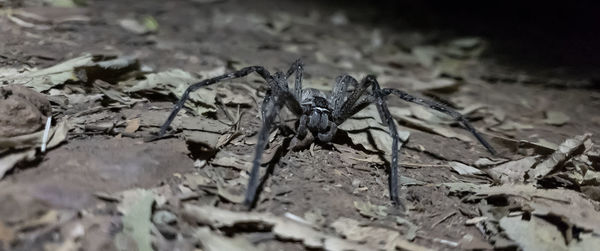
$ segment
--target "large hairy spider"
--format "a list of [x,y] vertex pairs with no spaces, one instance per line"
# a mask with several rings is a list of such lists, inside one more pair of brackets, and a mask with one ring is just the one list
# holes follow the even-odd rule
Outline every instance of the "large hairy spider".
[[[415,97],[397,89],[389,88],[382,89],[373,75],[368,75],[360,82],[348,75],[342,75],[336,78],[336,83],[330,95],[324,94],[320,91],[312,88],[302,89],[303,63],[299,58],[290,67],[286,73],[278,71],[271,75],[263,66],[250,66],[234,72],[201,81],[188,87],[174,107],[167,120],[161,127],[158,137],[162,137],[180,109],[182,108],[190,93],[199,88],[214,84],[220,81],[243,77],[254,72],[258,73],[266,82],[268,90],[261,106],[262,120],[262,126],[259,133],[247,189],[245,194],[244,205],[248,207],[253,205],[259,184],[259,171],[262,155],[268,140],[269,132],[275,121],[276,116],[284,105],[300,119],[292,143],[306,138],[308,131],[321,142],[330,142],[337,132],[337,126],[356,113],[370,104],[375,103],[382,122],[388,126],[390,135],[393,139],[392,148],[391,165],[389,177],[389,191],[392,201],[397,205],[401,206],[398,194],[398,137],[396,127],[385,100],[386,96],[393,94],[406,101],[425,106],[452,116],[477,138],[480,143],[491,153],[495,154],[494,150],[476,131],[461,114],[443,104]],[[290,89],[287,81],[295,72],[295,81],[294,88]],[[349,90],[349,85],[353,86],[353,90]]]

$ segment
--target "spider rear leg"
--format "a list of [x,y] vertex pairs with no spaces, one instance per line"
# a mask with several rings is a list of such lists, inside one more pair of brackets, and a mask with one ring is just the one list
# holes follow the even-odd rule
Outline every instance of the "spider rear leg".
[[172,122],[178,113],[183,107],[188,98],[190,93],[202,87],[208,86],[219,82],[225,80],[233,79],[242,77],[246,76],[251,73],[255,72],[259,74],[268,83],[272,81],[272,78],[270,74],[264,67],[260,66],[249,66],[241,69],[237,71],[226,74],[201,81],[191,85],[186,89],[181,97],[174,107],[169,116],[165,122],[161,127],[157,138],[164,136],[169,126]]
[[[397,96],[406,101],[421,105],[438,111],[449,115],[459,122],[481,143],[492,155],[496,155],[497,153],[493,147],[487,142],[467,120],[463,115],[447,106],[437,102],[416,97],[409,94],[400,90],[391,88],[387,88],[381,89],[379,87],[379,92],[381,96],[386,96],[390,94],[393,94]],[[378,84],[375,85],[379,86]]]
[[301,58],[299,58],[291,65],[286,74],[286,79],[288,79],[291,75],[295,73],[294,94],[297,99],[297,100],[301,100],[302,90],[303,68],[304,64]]

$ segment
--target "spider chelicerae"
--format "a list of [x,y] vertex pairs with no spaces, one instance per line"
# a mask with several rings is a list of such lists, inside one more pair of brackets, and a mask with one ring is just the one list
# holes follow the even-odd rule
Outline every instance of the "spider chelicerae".
[[[452,116],[456,120],[475,136],[480,143],[492,154],[496,153],[492,147],[470,124],[461,114],[445,105],[432,101],[416,97],[397,89],[381,88],[374,75],[368,75],[359,82],[354,78],[348,75],[342,75],[336,78],[336,83],[331,93],[327,95],[316,89],[310,88],[302,89],[303,65],[302,59],[297,59],[285,73],[278,71],[272,74],[262,66],[254,66],[246,67],[234,72],[204,80],[188,87],[176,104],[165,123],[161,126],[158,138],[164,136],[169,126],[188,98],[190,93],[200,88],[214,84],[220,81],[243,77],[251,73],[257,73],[265,80],[268,88],[261,107],[262,121],[262,126],[259,133],[244,201],[244,205],[251,209],[254,202],[259,184],[259,170],[263,153],[268,141],[269,132],[273,125],[280,110],[285,106],[299,118],[295,136],[292,140],[292,145],[307,138],[308,132],[320,142],[330,142],[336,133],[338,125],[370,104],[375,104],[383,123],[387,125],[392,139],[392,152],[389,177],[389,192],[391,200],[398,206],[402,206],[398,194],[398,148],[399,140],[396,127],[385,100],[386,96],[392,94],[406,101],[418,104]],[[294,89],[289,88],[288,79],[295,74]]]

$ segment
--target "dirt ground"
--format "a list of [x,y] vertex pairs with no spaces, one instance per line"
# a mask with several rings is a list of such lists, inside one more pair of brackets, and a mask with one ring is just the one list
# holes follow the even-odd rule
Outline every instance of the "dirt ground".
[[[64,138],[43,153],[38,146],[10,145],[14,130],[0,136],[3,176],[0,182],[0,250],[167,250],[373,250],[540,249],[584,250],[599,241],[600,227],[586,224],[586,218],[599,214],[600,176],[587,178],[600,170],[598,148],[592,142],[600,141],[600,95],[592,71],[541,65],[523,66],[516,55],[501,55],[495,40],[430,29],[419,29],[377,21],[377,13],[358,4],[344,5],[337,2],[263,1],[89,1],[77,7],[56,8],[43,1],[0,1],[0,85],[17,84],[9,74],[34,72],[90,53],[95,60],[136,58],[118,71],[96,64],[69,68],[67,80],[58,82],[50,76],[37,84],[35,76],[25,84],[48,99],[52,109],[54,139],[60,137],[61,122],[67,121]],[[257,76],[228,81],[199,94],[196,101],[180,114],[169,137],[148,142],[167,117],[182,90],[169,87],[190,84],[182,74],[167,80],[167,85],[126,89],[150,79],[151,74],[174,69],[191,73],[198,79],[250,65],[263,65],[272,72],[286,69],[299,57],[305,62],[305,86],[326,90],[333,88],[335,77],[346,72],[359,78],[373,72],[384,87],[396,88],[447,104],[463,113],[500,153],[494,157],[469,134],[452,120],[391,97],[387,99],[402,132],[410,135],[400,150],[400,191],[405,210],[391,204],[388,192],[389,145],[381,142],[373,128],[339,131],[331,144],[314,144],[300,151],[286,151],[295,128],[294,117],[283,111],[263,160],[265,178],[255,207],[248,213],[241,203],[260,125],[259,105],[265,92]],[[43,131],[47,113],[41,104],[25,99],[11,99],[14,91],[2,90],[1,124],[5,129],[18,122],[19,135]],[[553,229],[563,241],[524,241],[517,236],[506,224],[516,216],[537,229]],[[583,202],[564,202],[565,212],[554,207],[546,211],[533,202],[540,192],[575,193]],[[536,171],[552,157],[558,158],[543,177],[530,177],[529,167],[510,164],[536,155]],[[530,186],[536,195],[513,192],[481,192],[489,187]],[[590,205],[589,215],[573,219],[567,211],[577,212]],[[456,188],[455,183],[470,184],[476,188]],[[11,166],[11,156],[21,159]],[[214,214],[200,215],[201,208]],[[362,133],[370,137],[360,142]]]

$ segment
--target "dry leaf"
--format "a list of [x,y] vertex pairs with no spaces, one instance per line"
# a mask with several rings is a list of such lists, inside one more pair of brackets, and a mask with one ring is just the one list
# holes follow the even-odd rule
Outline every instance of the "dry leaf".
[[414,78],[412,79],[401,81],[409,83],[412,87],[411,89],[418,92],[429,91],[445,92],[450,93],[458,90],[461,84],[462,83],[450,78],[437,78],[427,81],[422,81]]
[[509,197],[519,202],[523,207],[527,207],[532,209],[531,213],[534,215],[543,216],[551,215],[558,216],[568,224],[573,224],[580,228],[600,234],[600,213],[596,209],[599,205],[595,202],[583,196],[579,193],[575,191],[563,189],[537,189],[531,184],[505,184],[500,186],[480,185],[469,183],[443,183],[454,193],[467,192],[475,194],[466,199],[471,200],[496,196],[502,196]]
[[[346,120],[346,121],[337,127],[340,129],[346,131],[354,144],[361,145],[370,151],[379,152],[384,152],[387,156],[391,156],[392,137],[389,135],[387,126],[380,123],[379,115],[376,109],[373,105],[370,105],[354,115],[354,116]],[[399,139],[399,151],[404,143],[407,141],[410,134],[408,131],[401,131],[399,125],[394,121],[396,124]]]
[[490,128],[492,130],[508,131],[519,130],[527,130],[534,129],[534,126],[532,125],[522,123],[510,120],[504,120],[501,124]]
[[433,124],[416,119],[405,115],[405,112],[394,107],[390,107],[390,111],[395,119],[404,122],[408,126],[422,131],[439,135],[449,138],[455,138],[465,142],[472,142],[473,140],[468,136],[464,134],[458,133],[444,125]]
[[198,239],[202,245],[203,250],[210,251],[222,251],[226,250],[231,251],[245,251],[262,250],[258,248],[248,240],[242,237],[237,237],[231,238],[227,237],[214,233],[207,227],[203,227],[197,229],[192,235],[194,239]]
[[449,161],[448,164],[452,169],[461,175],[484,175],[486,174],[482,171],[478,169],[468,165],[459,162],[453,161]]
[[524,140],[518,140],[514,139],[486,133],[481,133],[489,137],[491,141],[506,148],[512,152],[519,152],[523,149],[532,149],[535,154],[541,154],[543,155],[550,154],[556,150],[545,145],[532,142]]
[[254,105],[255,101],[251,95],[238,93],[237,94],[232,91],[230,87],[219,87],[221,88],[217,88],[217,93],[221,98],[221,102],[226,105],[238,105],[249,106]]
[[502,184],[508,184],[521,183],[525,182],[525,177],[528,171],[538,163],[539,156],[531,156],[516,160],[507,162],[495,167],[486,170],[489,176],[498,181]]
[[546,119],[543,120],[544,123],[557,126],[561,126],[565,124],[570,120],[569,116],[561,112],[557,111],[546,111],[545,116],[546,114]]
[[370,203],[369,201],[365,202],[358,201],[354,201],[354,205],[361,215],[366,216],[370,218],[376,219],[385,217],[389,214],[387,212],[387,208],[388,207],[375,205]]
[[152,225],[151,220],[152,205],[154,201],[154,194],[149,191],[141,189],[136,189],[123,192],[122,194],[123,198],[120,203],[118,208],[123,215],[123,231],[118,234],[115,238],[115,244],[119,250],[129,249],[127,242],[129,240],[133,240],[138,251],[139,250],[152,250],[150,233]]
[[117,58],[101,55],[92,55],[88,54],[83,56],[69,60],[51,67],[24,73],[6,78],[1,78],[0,82],[4,82],[16,84],[21,84],[30,87],[39,92],[45,91],[57,85],[63,84],[67,81],[74,81],[91,82],[96,79],[101,79],[105,81],[110,82],[117,80],[126,73],[139,69],[139,64],[136,58],[129,57]]
[[509,161],[508,159],[498,158],[493,158],[495,159],[485,157],[479,159],[474,162],[474,166],[479,168],[483,168],[495,166]]
[[140,125],[140,118],[137,118],[133,119],[127,120],[127,125],[124,131],[126,133],[133,133],[139,129]]
[[574,156],[574,154],[584,148],[584,142],[591,137],[591,134],[584,134],[566,140],[560,144],[558,149],[553,153],[545,160],[528,173],[530,178],[529,180],[540,179],[544,177],[559,168],[561,168],[563,163]]
[[11,243],[12,243],[16,236],[15,232],[10,228],[6,226],[3,222],[0,221],[0,241],[3,245],[1,247],[5,250],[9,250],[10,244]]
[[[235,168],[239,170],[244,170],[249,172],[252,167],[252,161],[254,157],[254,150],[250,153],[242,154],[237,154],[226,150],[222,150],[217,153],[214,159],[211,163],[215,165],[231,167]],[[270,144],[270,148],[266,149],[265,150],[262,157],[261,164],[266,164],[272,161],[275,155],[282,145],[280,141],[273,144]]]
[[500,225],[511,240],[516,241],[523,250],[568,250],[565,244],[565,240],[561,232],[556,226],[544,220],[534,216],[529,221],[523,220],[519,217],[505,217],[500,220]]
[[355,220],[342,217],[334,221],[331,225],[336,231],[347,239],[368,245],[377,248],[377,250],[397,250],[398,247],[400,250],[419,251],[430,250],[430,249],[411,243],[403,238],[398,231],[396,231],[385,228],[366,226]]
[[131,32],[140,35],[158,31],[158,24],[156,20],[151,16],[145,16],[140,19],[135,19],[127,18],[119,20],[119,25],[124,29]]
[[5,174],[14,167],[17,163],[25,161],[31,161],[35,159],[36,151],[33,149],[29,149],[31,150],[26,150],[14,153],[7,154],[6,156],[2,156],[2,158],[0,158],[0,178],[4,177]]
[[414,104],[410,104],[410,114],[415,117],[419,119],[428,123],[441,124],[447,124],[451,123],[455,121],[452,117],[446,114],[430,109],[427,108],[423,106]]
[[404,225],[408,227],[408,229],[404,237],[406,239],[412,241],[416,238],[417,232],[419,228],[415,224],[408,220],[404,218],[397,216],[394,218],[396,219],[396,223],[400,225]]
[[269,213],[241,212],[235,212],[208,206],[199,206],[187,203],[183,207],[183,212],[188,218],[193,219],[199,223],[211,226],[215,228],[229,227],[233,227],[238,224],[251,225],[266,227],[281,239],[300,241],[308,248],[319,248],[330,251],[355,250],[372,250],[375,248],[366,245],[360,244],[339,238],[314,229],[310,226],[305,224],[299,223],[293,220],[273,215]]
[[317,208],[311,208],[311,209],[305,212],[304,215],[304,219],[311,224],[315,226],[323,226],[327,221],[327,220],[321,209]]
[[[173,69],[166,71],[146,74],[144,80],[135,79],[119,82],[119,84],[127,92],[146,92],[162,94],[166,96],[170,95],[174,95],[179,99],[190,85],[203,80],[192,74],[179,69]],[[185,106],[193,109],[198,114],[216,111],[215,103],[215,99],[217,92],[213,87],[204,87],[194,91],[189,94],[189,98],[185,104]]]
[[[34,159],[36,152],[34,148],[41,147],[42,142],[43,130],[35,133],[8,138],[0,137],[0,152],[3,152],[11,150],[20,150],[16,152],[3,155],[0,159],[0,178],[2,178],[6,172],[12,168],[18,163],[22,161],[30,161]],[[51,128],[48,135],[49,139],[46,145],[47,150],[54,148],[67,139],[67,134],[69,130],[68,119],[64,119],[55,126]]]

